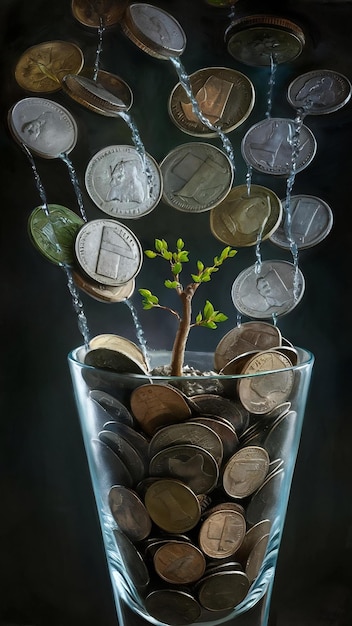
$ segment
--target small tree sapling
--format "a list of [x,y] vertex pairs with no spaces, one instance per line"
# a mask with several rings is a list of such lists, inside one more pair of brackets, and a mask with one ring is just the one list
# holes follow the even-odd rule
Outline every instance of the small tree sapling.
[[191,274],[192,281],[184,287],[180,281],[180,275],[183,269],[183,264],[189,261],[189,252],[185,250],[183,241],[180,237],[176,243],[176,252],[171,252],[168,247],[168,243],[163,239],[155,239],[154,250],[146,250],[145,255],[151,259],[159,257],[169,262],[172,278],[164,281],[164,287],[175,290],[182,303],[182,309],[181,313],[167,306],[161,305],[158,297],[152,294],[150,290],[141,288],[139,292],[142,296],[144,309],[160,308],[168,311],[178,319],[178,327],[173,345],[170,368],[172,376],[181,376],[184,362],[186,346],[190,330],[195,326],[216,329],[218,323],[227,320],[227,316],[216,310],[210,301],[206,300],[203,310],[198,313],[192,322],[192,300],[196,291],[201,284],[210,281],[213,273],[217,272],[226,259],[234,257],[237,251],[228,246],[223,249],[219,256],[214,257],[213,266],[205,266],[202,261],[197,260],[197,273]]

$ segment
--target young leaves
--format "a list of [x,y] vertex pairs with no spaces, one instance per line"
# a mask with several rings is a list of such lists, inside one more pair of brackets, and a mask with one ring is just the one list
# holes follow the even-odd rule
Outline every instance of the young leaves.
[[211,302],[207,300],[204,307],[203,312],[199,312],[193,325],[194,326],[200,326],[213,329],[217,329],[217,323],[224,321],[228,319],[226,315],[220,312],[215,310]]

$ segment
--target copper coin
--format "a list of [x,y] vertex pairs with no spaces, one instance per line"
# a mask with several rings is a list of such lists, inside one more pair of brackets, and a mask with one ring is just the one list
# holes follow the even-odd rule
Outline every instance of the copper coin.
[[133,542],[137,542],[143,540],[150,534],[151,528],[151,520],[147,511],[142,501],[135,492],[121,485],[116,485],[110,488],[108,498],[109,504],[112,515],[120,530],[125,533],[128,538]]
[[145,494],[145,505],[153,522],[163,530],[173,533],[181,533],[189,531],[196,526],[200,519],[201,511],[200,504],[196,495],[191,489],[180,481],[172,479],[163,478],[150,484]]
[[201,578],[204,574],[206,561],[204,556],[200,549],[191,543],[178,541],[169,541],[160,546],[155,553],[153,558],[154,566],[159,576],[167,582],[174,584],[190,584],[195,582]]
[[223,474],[223,485],[224,489],[228,495],[234,498],[244,498],[253,493],[262,485],[267,474],[270,460],[268,453],[264,448],[257,446],[247,446],[237,451],[229,460],[225,466]]
[[182,394],[170,385],[164,384],[146,384],[140,386],[133,391],[130,399],[131,409],[134,416],[146,434],[152,435],[159,427],[174,423],[181,422],[187,419],[191,415],[191,411]]
[[83,25],[91,28],[110,27],[120,22],[127,4],[127,0],[120,0],[117,2],[114,0],[72,0],[71,8],[72,8],[73,17]]
[[79,289],[96,300],[102,302],[109,303],[122,302],[129,298],[133,295],[135,288],[135,279],[132,279],[123,285],[115,287],[99,283],[75,270],[73,270],[72,274],[74,282]]
[[181,445],[173,445],[157,452],[151,459],[149,467],[149,472],[151,476],[170,476],[180,480],[189,487],[196,494],[207,494],[216,486],[219,475],[219,468],[213,456],[204,449],[199,446],[187,444]]

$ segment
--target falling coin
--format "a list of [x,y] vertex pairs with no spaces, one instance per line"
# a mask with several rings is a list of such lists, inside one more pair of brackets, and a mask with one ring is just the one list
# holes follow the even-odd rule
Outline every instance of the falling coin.
[[133,96],[130,88],[121,78],[110,73],[99,70],[96,80],[82,75],[67,74],[62,81],[62,86],[64,90],[71,98],[87,108],[95,112],[108,117],[117,117],[121,112],[130,110],[133,100]]
[[50,261],[58,265],[71,265],[74,260],[74,248],[76,236],[80,228],[84,225],[84,221],[79,216],[69,209],[63,206],[54,204],[49,204],[45,209],[41,206],[35,208],[30,215],[28,221],[28,228],[31,239],[38,251]]
[[287,97],[290,104],[297,109],[302,109],[306,114],[313,115],[327,114],[337,111],[348,103],[351,97],[352,87],[348,78],[340,73],[331,70],[323,69],[308,72],[298,76],[291,82],[288,88]]
[[28,91],[40,93],[46,92],[47,93],[58,91],[62,86],[62,81],[66,74],[78,74],[83,67],[84,59],[82,51],[76,44],[66,41],[47,41],[31,47],[24,52],[18,61],[15,70],[15,79],[20,86]]
[[97,28],[101,27],[108,28],[113,26],[120,22],[127,4],[127,0],[120,0],[116,2],[112,0],[96,0],[92,2],[92,0],[72,0],[71,6],[73,15],[76,20],[86,27]]
[[[325,239],[330,232],[333,224],[333,214],[329,205],[324,201],[317,197],[308,195],[296,195],[289,198],[289,216],[286,210],[282,222],[276,230],[270,235],[270,241],[282,248],[286,249],[290,249],[292,240],[299,250],[312,247]],[[282,204],[285,205],[285,200],[282,200]]]

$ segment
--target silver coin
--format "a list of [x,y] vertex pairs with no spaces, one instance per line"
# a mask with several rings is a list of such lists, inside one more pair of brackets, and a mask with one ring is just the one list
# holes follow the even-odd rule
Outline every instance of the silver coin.
[[157,7],[146,3],[132,3],[126,10],[121,25],[124,32],[136,45],[151,55],[161,59],[168,59],[172,57],[180,56],[184,51],[186,44],[186,37],[182,28],[176,19],[172,15]]
[[127,440],[110,430],[104,430],[99,432],[98,436],[99,440],[109,447],[123,463],[127,469],[133,480],[133,484],[138,484],[145,476],[145,465],[141,456]]
[[87,108],[103,115],[110,117],[117,117],[123,111],[129,110],[132,104],[133,98],[132,92],[127,84],[118,77],[108,73],[100,71],[96,80],[75,74],[68,74],[63,78],[62,85],[67,94],[75,100]]
[[210,144],[199,142],[191,142],[178,146],[166,155],[160,165],[164,183],[163,200],[172,207],[185,212],[198,213],[210,210],[225,198],[230,191],[234,176],[234,172],[230,159],[223,151]]
[[287,97],[290,104],[295,108],[299,108],[304,110],[306,114],[313,115],[327,114],[336,111],[344,106],[351,99],[352,86],[348,78],[341,74],[331,70],[323,69],[308,72],[297,77],[291,82],[288,88]]
[[78,263],[86,274],[98,282],[109,285],[118,286],[126,283],[137,275],[141,268],[142,262],[142,251],[141,244],[132,231],[115,220],[103,219],[88,221],[78,232],[75,243],[75,252]]
[[109,492],[108,499],[111,512],[120,530],[125,533],[132,542],[137,542],[143,540],[150,534],[152,525],[149,515],[144,505],[138,495],[133,491],[121,485],[113,485]]
[[191,444],[202,447],[206,450],[214,457],[218,464],[221,463],[223,455],[223,447],[222,442],[218,434],[207,425],[193,421],[189,421],[184,423],[174,424],[162,428],[155,433],[149,443],[149,453],[150,458],[163,449],[176,444]]
[[109,420],[113,420],[126,425],[131,426],[133,425],[133,417],[124,405],[113,396],[112,395],[100,390],[91,390],[89,393],[89,397],[95,405],[98,405],[103,410],[106,417],[105,422]]
[[[294,120],[283,118],[267,118],[252,126],[245,135],[241,145],[242,155],[247,164],[252,166],[257,171],[268,174],[282,176],[287,176],[291,173],[294,149],[292,140],[297,130],[297,125]],[[302,171],[310,164],[316,153],[317,145],[314,135],[303,123],[299,131],[297,155],[294,159],[296,173]]]
[[[298,249],[310,248],[324,240],[329,233],[333,225],[333,214],[331,209],[326,202],[317,197],[308,195],[291,196],[289,209],[290,215],[290,227],[288,228],[287,224],[288,214],[285,212],[281,223],[277,229],[270,237],[270,241],[282,248],[287,249],[291,248],[289,239],[295,243]],[[284,207],[285,205],[285,200],[281,200]]]
[[119,556],[118,559],[122,561],[123,570],[125,575],[132,585],[132,589],[136,588],[141,591],[144,591],[148,585],[150,581],[149,573],[147,568],[141,555],[134,545],[124,533],[118,529],[114,529],[113,532],[116,543],[118,547]]
[[158,203],[162,194],[162,177],[159,167],[153,158],[148,153],[142,154],[133,146],[127,145],[112,145],[104,148],[94,155],[88,164],[85,174],[85,183],[88,194],[99,209],[112,217],[128,219],[138,218],[152,211]]
[[305,286],[304,276],[299,268],[286,261],[263,261],[258,273],[255,264],[241,272],[234,281],[231,292],[233,302],[237,310],[244,315],[255,318],[263,319],[281,316],[288,313],[294,309],[303,297]]
[[216,486],[219,475],[219,468],[213,456],[203,448],[199,446],[188,444],[182,445],[173,445],[159,451],[151,459],[149,467],[149,473],[151,476],[172,477],[181,481],[185,484],[196,494],[205,494],[211,491]]
[[32,153],[44,158],[52,159],[57,158],[62,154],[68,154],[75,147],[77,139],[77,125],[71,113],[65,108],[53,101],[38,97],[30,97],[21,100],[14,105],[10,111],[8,116],[9,126],[15,138],[20,144],[24,144]]

